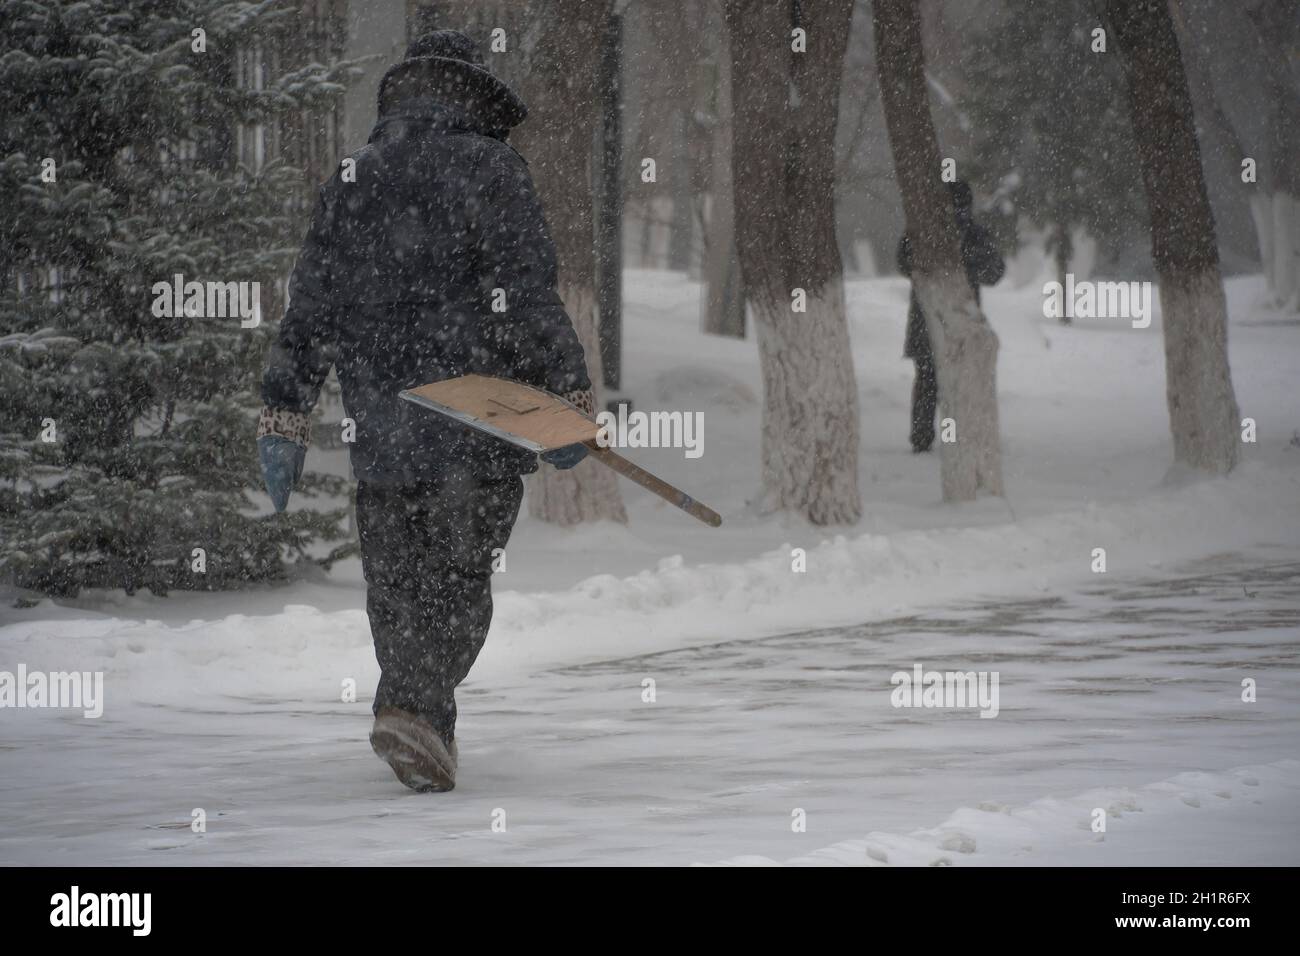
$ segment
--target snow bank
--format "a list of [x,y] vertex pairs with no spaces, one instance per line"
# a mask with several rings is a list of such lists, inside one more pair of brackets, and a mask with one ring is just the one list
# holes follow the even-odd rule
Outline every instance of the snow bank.
[[807,549],[807,572],[794,572],[790,543],[739,564],[690,566],[677,557],[662,560],[658,567],[623,579],[598,575],[564,592],[524,594],[508,590],[498,595],[491,639],[479,666],[482,670],[533,669],[550,664],[650,652],[693,642],[854,623],[913,611],[956,599],[1045,591],[1090,580],[1093,548],[1106,548],[1108,576],[1134,577],[1205,553],[1208,541],[1220,552],[1274,543],[1282,551],[1300,541],[1300,507],[1279,507],[1282,502],[1300,503],[1300,472],[1249,463],[1230,479],[1204,481],[1164,491],[1138,502],[1110,507],[1097,506],[996,525],[839,537]]
[[[872,832],[862,839],[841,842],[784,862],[793,866],[992,866],[996,865],[1123,866],[1151,865],[1153,860],[1164,866],[1295,865],[1295,846],[1278,836],[1295,832],[1300,825],[1300,761],[1287,760],[1217,773],[1188,772],[1138,789],[1096,788],[1069,798],[1044,798],[1015,809],[989,804],[959,809],[938,826],[905,833]],[[738,856],[719,865],[778,865],[775,860],[760,856]],[[1098,808],[1105,813],[1105,833],[1093,832]]]
[[[1040,593],[1100,581],[1091,569],[1095,547],[1107,549],[1107,577],[1133,579],[1206,553],[1208,541],[1220,553],[1239,548],[1291,557],[1300,538],[1300,508],[1281,508],[1280,502],[1300,502],[1300,472],[1250,462],[1231,478],[1201,481],[1128,504],[1100,506],[990,525],[836,537],[807,549],[807,572],[794,572],[789,543],[741,563],[690,565],[677,556],[631,576],[597,575],[565,590],[544,592],[497,591],[492,632],[471,680],[477,682],[530,673],[549,667],[653,652],[694,644],[861,622],[903,614],[961,599]],[[362,608],[328,611],[300,604],[277,604],[274,590],[249,600],[266,610],[172,624],[153,618],[106,617],[34,619],[0,628],[4,659],[36,669],[106,671],[113,697],[158,703],[225,695],[279,699],[335,697],[343,679],[352,678],[366,697],[378,677]],[[1001,508],[992,500],[974,507]]]

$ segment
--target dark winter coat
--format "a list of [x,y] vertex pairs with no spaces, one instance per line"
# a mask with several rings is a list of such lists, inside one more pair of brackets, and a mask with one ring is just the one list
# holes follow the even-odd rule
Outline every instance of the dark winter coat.
[[[454,471],[491,479],[536,470],[536,457],[398,398],[402,389],[470,373],[508,377],[561,394],[591,387],[581,345],[558,294],[555,249],[525,161],[503,138],[509,125],[521,117],[441,96],[416,95],[395,99],[387,84],[381,89],[380,116],[367,145],[347,160],[321,189],[313,220],[289,285],[289,302],[262,384],[263,399],[270,408],[309,412],[332,363],[337,366],[346,414],[356,422],[356,440],[350,447],[354,472],[361,481],[403,484],[434,480]],[[505,312],[492,309],[504,296]]]
[[[984,228],[975,223],[968,209],[957,208],[957,219],[961,240],[961,253],[969,284],[978,303],[980,299],[980,285],[992,285],[1000,281],[1005,271],[1004,261],[991,234]],[[906,358],[927,359],[933,354],[925,320],[914,288],[911,294],[904,352]],[[904,235],[898,247],[897,262],[900,273],[910,277],[912,270],[912,255],[908,236]]]

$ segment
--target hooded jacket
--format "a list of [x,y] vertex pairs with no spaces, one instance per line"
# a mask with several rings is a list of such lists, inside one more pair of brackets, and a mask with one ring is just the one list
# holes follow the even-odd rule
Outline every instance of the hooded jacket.
[[[357,425],[350,458],[358,480],[392,484],[411,484],[440,478],[453,468],[481,477],[500,477],[536,470],[535,456],[398,398],[402,389],[471,373],[508,377],[569,397],[591,388],[582,348],[557,291],[556,252],[526,162],[504,139],[524,114],[476,93],[456,96],[427,68],[412,71],[410,59],[396,65],[381,85],[380,114],[366,146],[349,157],[321,188],[312,221],[289,285],[289,302],[262,381],[265,409],[258,434],[283,434],[305,443],[304,425],[331,365],[337,366],[346,413]],[[401,83],[388,82],[401,70]]]

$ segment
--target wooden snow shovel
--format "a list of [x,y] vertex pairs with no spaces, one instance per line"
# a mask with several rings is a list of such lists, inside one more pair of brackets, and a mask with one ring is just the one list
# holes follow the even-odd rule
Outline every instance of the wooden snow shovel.
[[719,515],[684,492],[607,448],[600,447],[595,439],[602,428],[570,403],[553,394],[512,380],[478,375],[468,375],[402,391],[400,397],[527,450],[539,453],[578,443],[586,444],[591,457],[707,524],[716,528],[722,523]]

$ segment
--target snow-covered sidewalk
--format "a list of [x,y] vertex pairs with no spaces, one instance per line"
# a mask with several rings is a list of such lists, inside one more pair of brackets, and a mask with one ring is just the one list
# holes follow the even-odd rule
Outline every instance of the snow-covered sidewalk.
[[[95,721],[56,711],[9,711],[0,756],[0,862],[33,864],[420,863],[684,863],[697,862],[1153,864],[1300,863],[1300,703],[1300,553],[1266,564],[1227,556],[1138,584],[1098,576],[1096,587],[1013,602],[978,602],[846,628],[699,644],[663,652],[560,666],[526,675],[474,674],[461,693],[461,781],[450,795],[404,792],[366,745],[369,686],[361,675],[359,700],[341,703],[337,686],[258,668],[263,656],[230,622],[199,623],[159,633],[109,620],[79,646],[98,648],[110,671],[105,716]],[[999,672],[1000,708],[995,720],[972,711],[892,707],[890,675],[918,664],[926,669]],[[0,647],[36,668],[53,657],[57,629],[19,623],[0,630]],[[157,669],[136,666],[158,654],[172,671],[169,686],[147,686]],[[311,633],[263,633],[266,644],[310,646]],[[1096,806],[1110,812],[1104,840],[1088,828]],[[1241,701],[1244,678],[1257,681],[1258,701]],[[207,833],[189,829],[195,807],[206,812]],[[806,833],[791,828],[798,810],[806,815]]]

